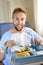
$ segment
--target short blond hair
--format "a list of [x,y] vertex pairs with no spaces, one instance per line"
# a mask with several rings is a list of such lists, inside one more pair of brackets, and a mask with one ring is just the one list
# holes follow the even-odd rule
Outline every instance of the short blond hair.
[[14,18],[14,14],[18,12],[21,12],[27,15],[27,11],[23,8],[15,8],[13,12],[12,13],[12,18]]

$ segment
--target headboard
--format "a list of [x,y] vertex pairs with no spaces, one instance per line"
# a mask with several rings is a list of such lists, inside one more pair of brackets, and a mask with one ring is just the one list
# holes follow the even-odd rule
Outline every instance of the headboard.
[[[10,29],[13,28],[13,23],[11,22],[7,23],[0,23],[0,39],[4,33]],[[29,25],[29,23],[27,21],[25,25],[27,28]]]

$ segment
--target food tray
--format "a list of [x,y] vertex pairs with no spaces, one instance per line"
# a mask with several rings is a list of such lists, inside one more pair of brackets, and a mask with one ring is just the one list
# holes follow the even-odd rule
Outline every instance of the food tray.
[[[17,63],[21,63],[28,62],[29,63],[30,62],[43,60],[43,54],[37,54],[37,52],[39,52],[34,49],[33,49],[29,51],[31,54],[31,56],[24,57],[20,58],[17,58],[16,55],[18,53],[12,52],[11,53],[11,54],[13,62]],[[42,49],[42,51],[43,51],[43,50]]]
[[15,63],[19,63],[28,62],[32,62],[38,60],[43,60],[43,55],[32,55],[27,57],[17,58],[16,57],[16,53],[12,53],[12,59]]

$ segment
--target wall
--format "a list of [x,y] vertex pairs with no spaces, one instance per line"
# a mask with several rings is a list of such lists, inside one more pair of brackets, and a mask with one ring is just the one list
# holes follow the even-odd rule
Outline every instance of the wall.
[[0,0],[0,6],[1,10],[0,8],[0,15],[1,13],[0,18],[0,22],[8,21],[8,7],[7,0]]
[[38,28],[38,33],[43,36],[43,6],[42,8],[43,4],[43,0],[38,0],[37,3],[37,16]]
[[2,1],[3,0],[0,0],[0,21],[1,23],[4,19],[3,16],[4,18],[3,12]]
[[10,8],[11,14],[12,16],[12,12],[15,8],[19,7],[21,7],[25,8],[25,0],[10,0]]
[[35,27],[36,32],[40,34],[42,37],[43,35],[43,6],[42,8],[43,4],[43,0],[34,0],[34,15]]
[[34,19],[34,7],[33,3],[34,5],[34,0],[25,0],[25,2],[26,6],[25,6],[27,10],[27,15],[28,13],[27,19],[29,22],[30,27],[34,29],[35,29],[35,27],[34,22],[35,24]]

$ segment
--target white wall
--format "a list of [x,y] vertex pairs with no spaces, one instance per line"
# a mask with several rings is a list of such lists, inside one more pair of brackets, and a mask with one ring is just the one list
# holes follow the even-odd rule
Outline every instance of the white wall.
[[34,29],[35,29],[34,24],[34,11],[33,7],[34,9],[33,2],[34,4],[34,0],[25,0],[25,2],[26,6],[24,7],[26,7],[28,16],[27,19],[29,22],[30,27]]
[[8,22],[9,20],[9,9],[8,6],[9,8],[8,4],[8,0],[0,0],[0,23],[3,22]]
[[11,14],[12,16],[12,12],[15,8],[20,7],[25,8],[25,0],[10,0],[10,8]]
[[4,18],[3,11],[2,4],[2,0],[0,0],[0,21],[1,23],[4,19],[3,16]]
[[39,34],[43,36],[43,0],[38,0],[37,3],[37,18],[38,26],[38,30]]
[[43,4],[43,0],[34,0],[34,11],[35,23],[35,28],[36,32],[43,36],[43,6],[42,8]]

